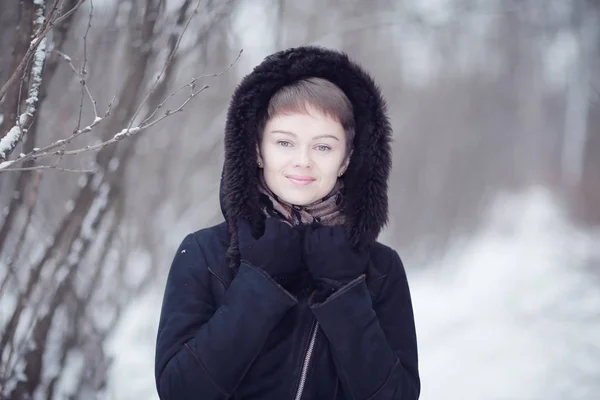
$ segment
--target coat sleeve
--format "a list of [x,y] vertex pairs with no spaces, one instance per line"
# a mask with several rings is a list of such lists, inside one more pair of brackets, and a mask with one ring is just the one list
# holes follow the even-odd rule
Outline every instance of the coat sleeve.
[[183,240],[172,263],[167,280],[163,301],[157,337],[155,364],[155,376],[158,393],[162,400],[209,399],[229,399],[259,353],[270,331],[297,301],[270,278],[267,273],[243,263],[229,287],[222,306],[216,308],[210,289],[210,273],[202,250],[195,236],[191,233]]
[[359,400],[371,399],[376,400],[417,400],[420,393],[420,384],[415,326],[411,298],[405,270],[397,253],[391,249],[393,253],[385,282],[380,295],[374,305],[366,284],[364,275],[348,284],[333,294],[322,303],[311,306],[313,311],[330,345],[338,375],[345,393],[349,398]]

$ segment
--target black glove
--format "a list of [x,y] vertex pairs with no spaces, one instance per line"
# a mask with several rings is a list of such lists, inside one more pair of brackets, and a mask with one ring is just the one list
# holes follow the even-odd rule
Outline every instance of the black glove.
[[354,251],[347,239],[345,229],[341,226],[332,227],[326,226],[306,228],[304,235],[304,257],[309,271],[318,287],[318,291],[331,293],[365,273],[368,264],[369,256],[368,251]]
[[265,222],[265,227],[264,234],[256,240],[252,234],[250,224],[244,220],[239,221],[238,226],[238,233],[239,249],[242,261],[265,271],[279,283],[283,285],[285,282],[293,280],[301,271],[302,248],[301,241],[301,237],[298,231],[294,229],[289,225],[276,218],[267,218]]

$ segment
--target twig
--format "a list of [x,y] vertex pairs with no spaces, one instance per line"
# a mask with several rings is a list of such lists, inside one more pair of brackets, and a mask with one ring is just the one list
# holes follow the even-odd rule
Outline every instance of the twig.
[[191,21],[198,13],[199,8],[202,0],[199,0],[195,8],[185,24],[177,40],[177,42],[174,48],[169,55],[161,71],[157,77],[150,91],[146,95],[135,112],[131,119],[128,128],[130,130],[135,120],[148,100],[148,99],[156,89],[161,79],[169,65],[172,61],[179,47],[180,42],[188,27]]
[[176,90],[164,99],[148,117],[142,121],[141,125],[146,124],[164,105],[168,100],[174,96],[179,92],[187,87],[190,87],[191,84],[195,84],[195,81],[209,77],[217,77],[221,75],[230,70],[240,57],[243,51],[241,49],[234,61],[224,70],[218,73],[208,74],[199,76],[193,79],[193,80],[182,86]]
[[59,140],[42,148],[35,148],[30,152],[13,160],[7,161],[0,163],[0,173],[15,163],[20,163],[31,160],[37,159],[39,154],[47,156],[50,155],[59,155],[58,151],[53,154],[46,154],[49,152],[59,147],[63,147],[74,139],[81,135],[92,131],[95,126],[110,115],[115,99],[114,97],[109,104],[104,117],[98,117],[89,125],[75,132],[70,136],[64,139]]
[[[21,79],[19,83],[19,88],[17,98],[17,102],[16,115],[20,117],[21,113],[21,107],[24,83],[26,83],[26,79]],[[19,117],[15,121],[18,132],[23,132],[24,134],[27,130],[23,130],[23,128],[21,124],[21,118]],[[2,146],[0,146],[1,150]]]
[[98,171],[98,169],[73,169],[58,167],[54,165],[39,165],[39,166],[19,168],[7,168],[2,171],[26,171],[49,170],[56,170],[64,172],[87,173],[94,173]]
[[[62,51],[54,50],[63,60],[65,60],[70,67],[77,75],[80,79],[80,82],[85,90],[90,101],[93,107],[95,119],[100,118],[98,114],[97,107],[97,102],[93,97],[85,79],[83,76],[84,74],[77,69],[74,65],[71,58],[67,55],[61,52]],[[81,71],[85,71],[85,66],[83,66]],[[80,129],[78,128],[74,131],[76,132]],[[86,60],[85,59],[84,64]]]
[[84,60],[81,69],[78,73],[76,72],[80,79],[79,79],[82,86],[81,88],[80,105],[77,125],[74,131],[77,131],[81,126],[81,122],[83,111],[83,102],[84,92],[87,92],[93,107],[95,119],[98,118],[96,103],[92,96],[86,81],[87,69],[87,39],[91,26],[93,15],[94,8],[93,5],[93,0],[90,0],[90,10],[88,18],[88,22],[85,33],[83,37],[83,46]]
[[[0,98],[2,98],[6,93],[8,89],[16,80],[20,78],[33,53],[37,50],[38,46],[42,41],[50,30],[51,29],[78,9],[85,0],[80,0],[72,9],[53,21],[45,20],[39,30],[40,33],[36,35],[21,62],[5,84],[0,89]],[[44,6],[44,1],[34,3],[42,9]],[[58,0],[54,0],[51,8],[53,9],[57,6]],[[43,17],[43,11],[42,13],[42,19]]]
[[79,8],[85,1],[86,0],[80,0],[72,9],[62,15],[63,16],[58,17],[53,21],[52,26],[58,25],[60,23],[65,19],[67,18]]
[[83,133],[91,132],[93,127],[102,120],[97,118],[93,123],[78,131],[69,138],[57,141],[43,149],[35,149],[31,152],[13,160],[0,163],[0,172],[6,171],[10,169],[17,170],[16,168],[8,168],[13,164],[22,162],[31,159],[36,159],[46,158],[52,156],[75,155],[85,152],[99,150],[110,144],[118,141],[138,133],[152,126],[161,121],[165,118],[173,114],[181,111],[189,102],[193,98],[208,87],[207,85],[190,95],[182,105],[173,111],[167,111],[164,116],[152,122],[145,125],[123,130],[115,135],[110,139],[95,145],[89,145],[83,148],[67,151],[62,150],[58,151],[51,151],[58,147],[62,147],[76,137]]
[[[33,121],[37,108],[42,80],[42,73],[46,58],[46,38],[44,38],[34,44],[36,38],[28,50],[28,53],[32,46],[36,48],[33,62],[31,70],[30,86],[26,103],[26,109],[24,113],[18,116],[17,122],[0,141],[0,161],[7,158],[22,139],[26,131]],[[39,25],[44,21],[43,12],[43,2],[40,2],[36,11],[37,17],[33,25]],[[3,95],[0,91],[0,99]]]
[[[199,89],[195,90],[197,80],[207,77],[216,77],[225,73],[230,70],[240,57],[243,51],[241,50],[233,62],[227,68],[220,72],[211,74],[203,75],[193,79],[172,93],[163,101],[158,105],[155,111],[138,126],[124,129],[117,133],[110,139],[95,145],[90,145],[77,149],[65,151],[55,151],[56,148],[64,146],[76,137],[84,133],[90,132],[103,118],[97,117],[93,123],[79,130],[69,137],[53,143],[41,149],[37,148],[31,152],[12,160],[0,163],[0,173],[9,170],[19,170],[11,165],[29,160],[35,160],[55,156],[60,156],[75,155],[86,152],[99,150],[126,137],[130,137],[155,125],[174,114],[182,111],[192,99],[209,87],[205,85]],[[191,91],[187,99],[174,110],[168,110],[160,117],[152,121],[149,120],[154,117],[159,109],[163,107],[166,101],[185,88],[190,88]],[[112,101],[108,110],[104,118],[110,113],[112,106]]]
[[[137,126],[130,129],[124,129],[115,135],[110,139],[96,145],[91,145],[78,149],[63,152],[66,155],[76,155],[84,152],[101,150],[103,148],[111,144],[121,140],[127,137],[133,136],[155,125],[172,115],[182,111],[185,106],[195,97],[209,87],[207,84],[197,91],[191,93],[188,97],[179,107],[174,110],[167,110],[164,115],[157,119],[144,125]],[[44,154],[40,157],[46,157],[54,154]],[[0,171],[2,170],[0,164]]]

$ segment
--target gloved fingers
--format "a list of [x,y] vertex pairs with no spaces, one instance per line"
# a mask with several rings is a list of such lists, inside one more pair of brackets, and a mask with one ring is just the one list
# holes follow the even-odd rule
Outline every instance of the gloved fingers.
[[253,237],[251,231],[250,223],[248,221],[244,219],[240,219],[237,223],[238,237],[241,240],[249,240],[253,239]]

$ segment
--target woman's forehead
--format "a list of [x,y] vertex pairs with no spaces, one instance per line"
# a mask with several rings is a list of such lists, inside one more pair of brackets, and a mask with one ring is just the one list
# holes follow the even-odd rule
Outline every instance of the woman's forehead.
[[320,114],[292,113],[294,114],[287,114],[279,115],[269,120],[266,127],[266,133],[273,135],[281,135],[293,137],[304,137],[308,135],[312,138],[329,138],[339,140],[345,135],[342,125],[337,121],[327,116]]

